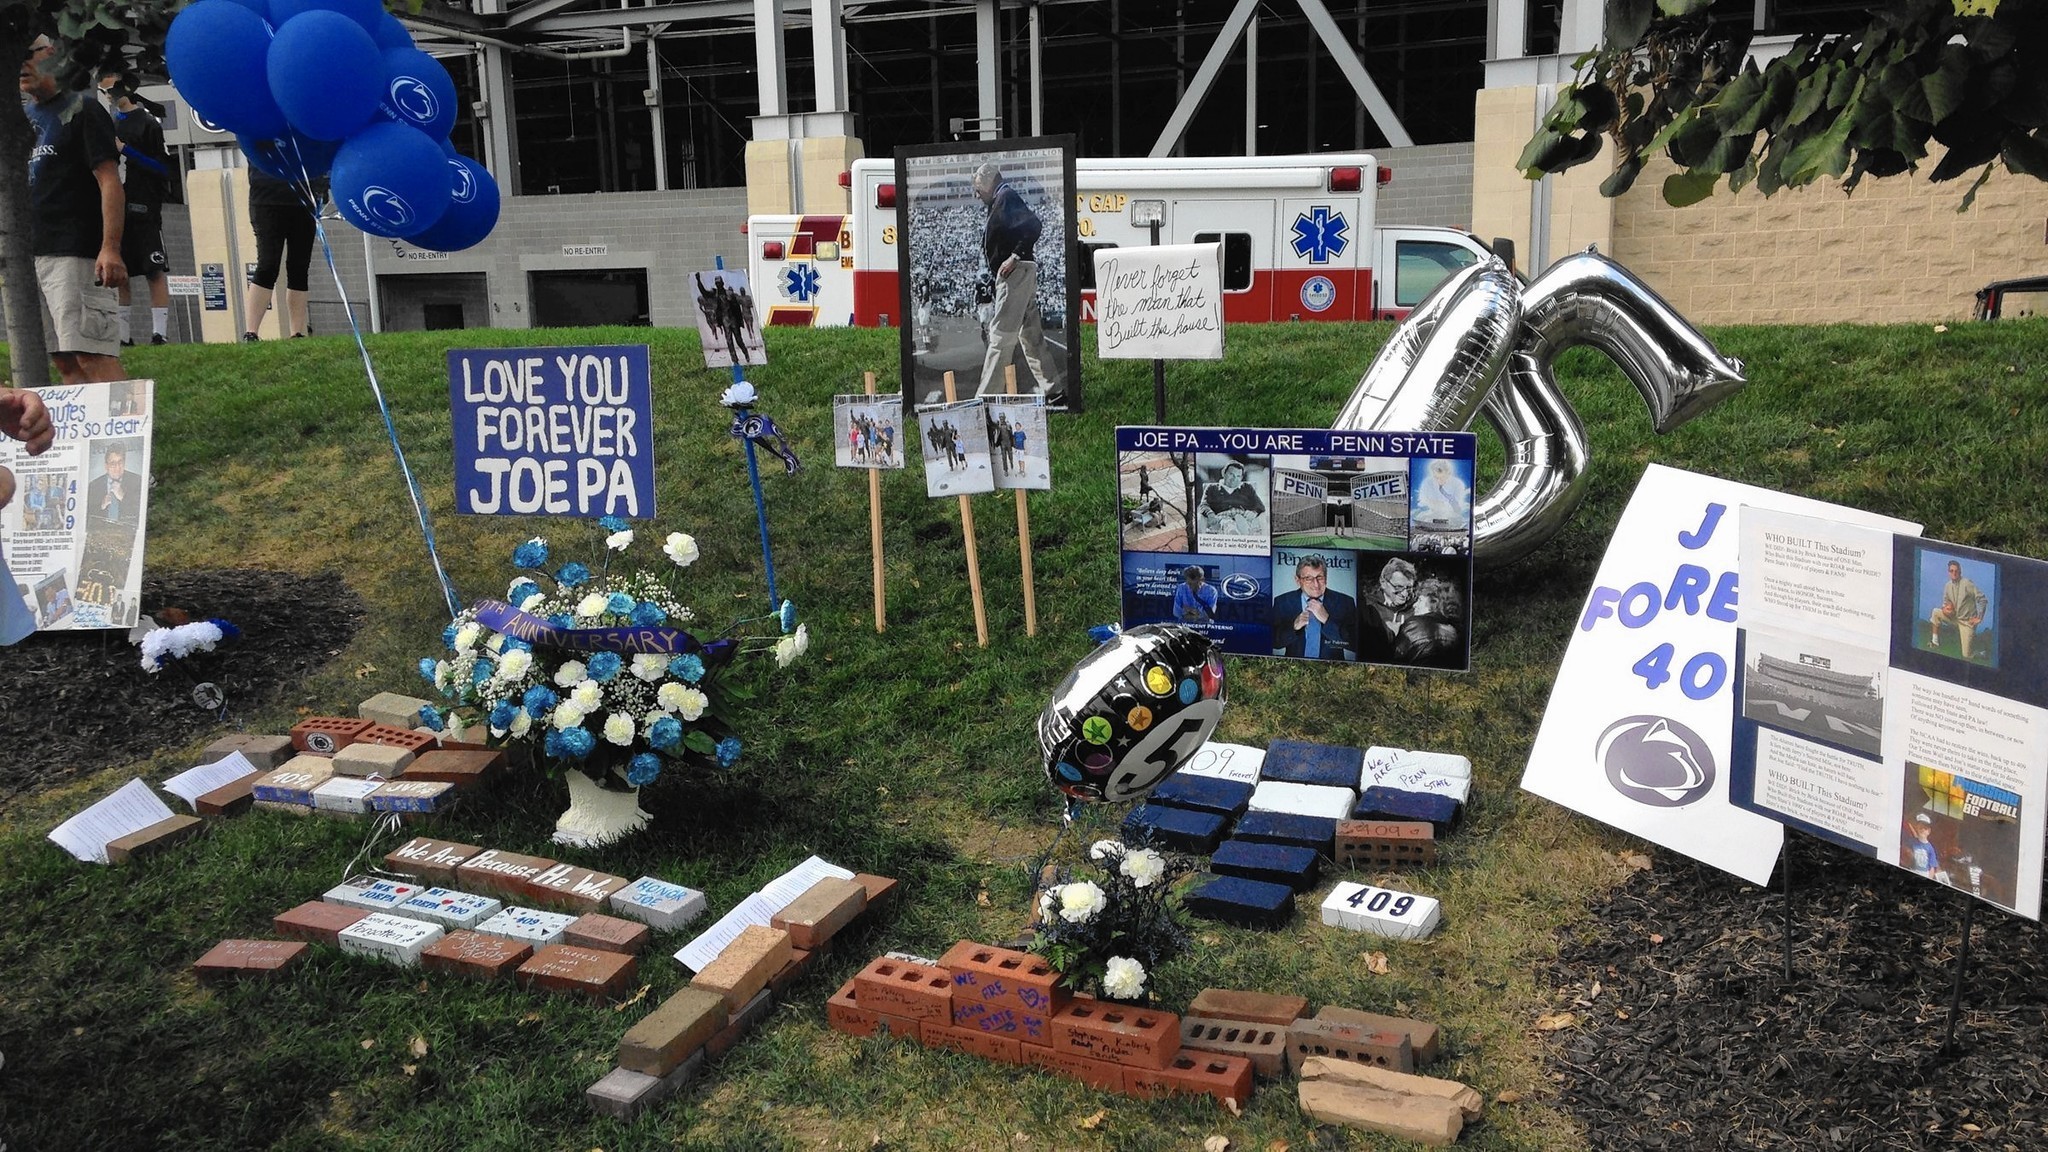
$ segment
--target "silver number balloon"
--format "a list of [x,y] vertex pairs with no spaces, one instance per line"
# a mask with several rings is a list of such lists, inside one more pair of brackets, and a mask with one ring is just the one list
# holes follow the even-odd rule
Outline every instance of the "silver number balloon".
[[1509,269],[1499,259],[1488,259],[1459,270],[1443,282],[1413,310],[1379,353],[1332,424],[1336,429],[1426,431],[1462,430],[1469,426],[1486,395],[1501,375],[1521,316],[1520,286]]

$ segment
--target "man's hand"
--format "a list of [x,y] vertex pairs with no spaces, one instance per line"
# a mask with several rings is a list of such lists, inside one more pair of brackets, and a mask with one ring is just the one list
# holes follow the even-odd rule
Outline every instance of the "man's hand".
[[42,400],[35,392],[0,387],[0,433],[24,442],[30,456],[40,455],[50,447],[54,438],[54,430]]
[[117,288],[126,283],[129,275],[118,249],[102,248],[95,263],[95,274],[97,282],[102,286]]
[[1006,258],[999,268],[998,274],[1000,277],[1007,278],[1014,268],[1017,262],[1017,257],[1013,254]]
[[1305,612],[1312,613],[1319,623],[1325,624],[1329,623],[1329,613],[1321,599],[1312,599],[1305,605]]

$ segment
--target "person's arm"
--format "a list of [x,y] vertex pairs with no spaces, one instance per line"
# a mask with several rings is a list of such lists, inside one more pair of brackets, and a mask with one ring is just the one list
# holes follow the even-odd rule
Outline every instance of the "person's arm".
[[25,443],[30,456],[39,455],[48,450],[54,440],[54,429],[42,400],[36,392],[0,386],[0,433]]
[[95,264],[95,275],[100,284],[107,287],[118,287],[127,281],[127,273],[121,254],[126,208],[126,199],[120,182],[118,164],[109,159],[93,166],[93,174],[99,186],[102,222],[102,247]]

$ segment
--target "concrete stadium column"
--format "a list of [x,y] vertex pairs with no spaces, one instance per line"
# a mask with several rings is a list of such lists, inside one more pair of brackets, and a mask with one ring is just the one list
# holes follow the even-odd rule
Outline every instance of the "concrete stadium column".
[[998,79],[1000,51],[997,39],[997,0],[975,0],[978,97],[979,137],[985,140],[1000,139],[1004,133]]
[[1528,0],[1490,0],[1488,7],[1487,56],[1489,60],[1516,59],[1526,55],[1528,13]]
[[786,74],[783,40],[783,9],[781,0],[753,0],[757,84],[759,108],[745,153],[749,214],[788,213],[797,210],[796,164],[787,109]]
[[848,105],[848,83],[842,5],[841,0],[811,0],[813,67],[816,110],[822,112],[846,111]]
[[499,184],[502,195],[511,196],[520,194],[519,163],[515,123],[516,101],[506,51],[493,46],[483,45],[478,47],[480,109],[473,109],[484,126],[485,154],[482,160]]

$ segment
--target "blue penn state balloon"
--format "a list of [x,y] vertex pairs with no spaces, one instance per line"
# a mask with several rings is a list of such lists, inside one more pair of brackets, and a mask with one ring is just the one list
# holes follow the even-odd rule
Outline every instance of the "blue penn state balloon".
[[414,47],[414,42],[410,33],[397,18],[385,11],[370,30],[373,38],[381,50],[388,51],[395,49]]
[[268,0],[227,0],[247,8],[253,12],[268,25],[275,26],[271,24],[271,8]]
[[268,0],[273,27],[281,28],[292,19],[308,11],[331,11],[344,16],[355,22],[367,32],[375,33],[382,17],[388,16],[382,0]]
[[343,143],[331,167],[332,197],[342,216],[363,231],[389,238],[406,238],[436,223],[449,207],[453,189],[452,171],[437,142],[411,127],[387,121],[372,124]]
[[424,249],[447,252],[464,250],[482,241],[494,227],[500,213],[500,192],[493,178],[482,165],[468,158],[459,156],[448,161],[454,181],[450,204],[443,216],[431,226],[406,238],[409,243]]
[[242,152],[254,166],[270,175],[296,185],[327,175],[340,146],[340,142],[315,140],[288,131],[284,137],[273,140],[253,141],[245,139],[240,142]]
[[302,135],[323,140],[342,140],[351,136],[377,114],[383,87],[382,58],[368,32],[348,17],[332,11],[316,10],[298,14],[278,28],[266,59],[270,91],[289,124]]
[[233,0],[199,0],[176,15],[165,38],[165,59],[177,89],[196,115],[211,124],[246,138],[263,139],[283,134],[287,121],[266,81],[265,63],[273,41],[271,30],[256,13]]
[[393,120],[410,125],[437,140],[446,139],[456,119],[456,87],[445,67],[421,50],[410,46],[386,51],[383,55],[384,79],[382,111]]

